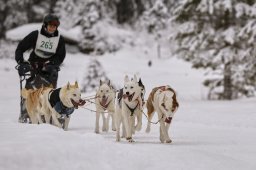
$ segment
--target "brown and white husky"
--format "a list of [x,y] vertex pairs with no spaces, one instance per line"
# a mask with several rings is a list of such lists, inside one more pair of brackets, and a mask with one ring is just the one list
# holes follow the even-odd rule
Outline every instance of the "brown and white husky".
[[156,112],[158,113],[158,117],[160,124],[160,140],[163,144],[164,142],[168,143],[171,143],[172,141],[169,136],[168,131],[173,117],[175,113],[179,106],[179,104],[176,97],[176,93],[171,87],[167,85],[168,86],[162,86],[154,88],[151,92],[148,98],[146,106],[147,108],[148,122],[146,132],[150,132],[151,121],[155,111]]

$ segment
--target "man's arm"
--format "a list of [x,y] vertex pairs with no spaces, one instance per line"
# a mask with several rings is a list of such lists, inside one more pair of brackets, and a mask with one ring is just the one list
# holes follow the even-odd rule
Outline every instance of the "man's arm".
[[34,31],[29,34],[19,43],[15,52],[15,60],[18,62],[16,63],[20,63],[24,61],[23,54],[26,51],[34,47],[35,46],[38,34],[38,30]]
[[64,60],[66,55],[65,42],[63,37],[61,35],[60,38],[58,46],[56,53],[53,58],[52,58],[50,62],[52,62],[54,64],[58,65],[58,66],[62,64]]

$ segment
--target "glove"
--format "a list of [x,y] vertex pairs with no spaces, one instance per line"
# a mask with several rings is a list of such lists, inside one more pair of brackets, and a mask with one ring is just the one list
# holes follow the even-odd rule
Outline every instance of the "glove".
[[45,65],[44,66],[42,69],[42,71],[50,73],[55,71],[56,72],[60,71],[59,70],[59,66],[58,65],[50,64],[52,63],[48,63]]
[[28,72],[32,70],[32,68],[29,62],[25,61],[21,62],[20,62],[18,66],[18,72],[20,76],[23,76]]

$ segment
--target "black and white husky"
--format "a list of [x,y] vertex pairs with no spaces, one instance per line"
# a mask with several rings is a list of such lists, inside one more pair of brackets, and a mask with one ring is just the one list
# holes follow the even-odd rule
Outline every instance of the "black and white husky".
[[[142,126],[142,110],[144,102],[145,87],[140,79],[138,83],[137,79],[138,78],[134,75],[133,79],[129,80],[129,77],[126,75],[124,79],[124,87],[119,91],[116,103],[115,111],[116,125],[116,141],[120,141],[120,126],[122,122],[123,128],[123,135],[121,136],[126,137],[126,139],[130,142],[135,142],[132,138],[132,134],[134,134],[135,130],[140,131]],[[137,118],[137,122],[135,126],[135,123],[135,118]]]

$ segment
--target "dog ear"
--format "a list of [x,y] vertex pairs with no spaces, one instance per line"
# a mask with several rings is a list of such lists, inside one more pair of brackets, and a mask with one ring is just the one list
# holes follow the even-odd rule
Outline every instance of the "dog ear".
[[141,77],[138,82],[139,86],[143,86],[143,82],[142,84]]
[[138,76],[134,75],[133,81],[137,83],[137,77]]
[[128,75],[126,75],[124,80],[125,84],[127,82],[129,82],[129,78]]
[[78,83],[79,82],[75,81],[75,88],[79,88]]
[[70,88],[70,83],[68,81],[67,86],[67,90],[71,89]]
[[111,86],[110,81],[109,79],[108,81],[108,86],[110,87]]

